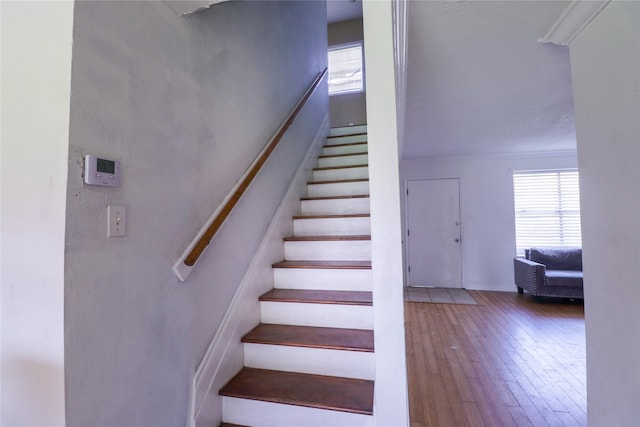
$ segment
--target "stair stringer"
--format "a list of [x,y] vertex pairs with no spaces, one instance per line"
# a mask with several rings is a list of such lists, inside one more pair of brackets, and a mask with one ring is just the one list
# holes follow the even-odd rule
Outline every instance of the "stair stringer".
[[273,287],[274,281],[272,263],[282,260],[284,253],[283,238],[292,234],[293,230],[292,217],[300,213],[300,198],[307,192],[307,182],[312,179],[313,171],[329,130],[329,117],[327,113],[315,135],[282,200],[260,244],[258,249],[231,302],[220,325],[192,379],[190,418],[190,425],[195,427],[218,425],[222,419],[222,398],[210,390],[219,390],[244,364],[244,348],[240,338],[260,322],[259,296]]

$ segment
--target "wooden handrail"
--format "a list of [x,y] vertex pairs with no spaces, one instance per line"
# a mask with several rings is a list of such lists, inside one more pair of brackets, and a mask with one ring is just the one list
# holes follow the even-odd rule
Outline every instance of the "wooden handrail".
[[206,230],[197,241],[184,260],[184,264],[190,267],[194,265],[198,259],[232,211],[242,196],[264,165],[300,112],[306,103],[313,94],[327,73],[326,67],[323,71],[318,74],[303,96],[292,111],[254,161],[248,170],[236,185],[215,216]]

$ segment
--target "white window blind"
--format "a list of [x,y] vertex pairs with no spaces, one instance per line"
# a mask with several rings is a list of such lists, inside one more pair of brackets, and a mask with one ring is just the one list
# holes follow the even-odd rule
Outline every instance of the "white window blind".
[[578,170],[557,170],[555,171],[531,171],[513,172],[514,188],[517,255],[524,255],[524,250],[535,246],[542,247],[581,247],[581,234],[579,184]]
[[329,95],[355,92],[359,92],[364,89],[363,76],[363,64],[362,43],[344,46],[333,47],[329,49],[328,54],[329,84]]

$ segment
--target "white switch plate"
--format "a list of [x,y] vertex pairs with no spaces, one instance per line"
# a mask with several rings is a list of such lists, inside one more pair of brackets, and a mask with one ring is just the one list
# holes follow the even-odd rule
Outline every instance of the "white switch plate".
[[121,237],[126,235],[126,211],[124,206],[113,205],[109,205],[107,208],[107,217],[108,221],[107,228],[107,235],[109,238],[114,237]]

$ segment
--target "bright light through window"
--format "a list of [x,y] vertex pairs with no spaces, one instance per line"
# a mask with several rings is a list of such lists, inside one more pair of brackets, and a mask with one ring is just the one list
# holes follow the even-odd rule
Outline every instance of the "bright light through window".
[[535,246],[542,247],[581,247],[581,232],[579,182],[578,170],[557,170],[553,171],[513,172],[515,207],[516,237],[517,255],[524,255],[524,250]]
[[343,46],[330,49],[328,53],[329,83],[329,95],[359,92],[364,90],[363,77],[363,73],[362,42],[355,45]]

